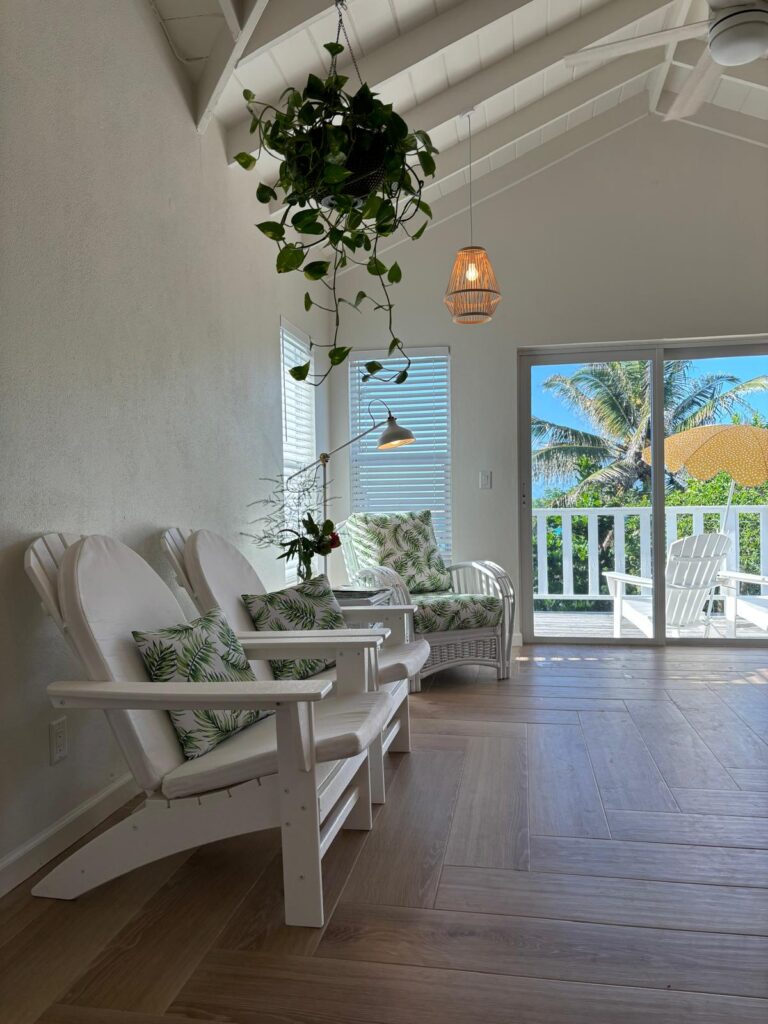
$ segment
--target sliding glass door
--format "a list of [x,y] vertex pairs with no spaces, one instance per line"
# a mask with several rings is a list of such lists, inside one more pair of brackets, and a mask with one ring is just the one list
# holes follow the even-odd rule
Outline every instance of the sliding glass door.
[[519,421],[521,478],[520,525],[523,637],[528,641],[604,641],[608,643],[644,643],[766,640],[768,636],[768,348],[764,343],[723,353],[713,348],[601,347],[574,357],[544,353],[521,356]]

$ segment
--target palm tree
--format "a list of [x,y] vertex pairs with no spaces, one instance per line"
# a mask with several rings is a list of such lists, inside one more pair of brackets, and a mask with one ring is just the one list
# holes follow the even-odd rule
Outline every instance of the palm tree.
[[[650,490],[650,466],[642,460],[642,451],[650,442],[650,363],[642,360],[587,363],[569,376],[555,374],[544,381],[543,387],[586,421],[591,430],[582,430],[532,417],[533,473],[538,481],[551,485],[569,485],[576,477],[579,481],[557,500],[559,504],[571,503],[590,487],[605,487],[616,493],[636,488]],[[671,360],[664,363],[664,414],[665,436],[696,426],[712,424],[745,412],[751,415],[756,413],[744,396],[768,390],[768,374],[743,382],[733,375],[718,373],[695,376],[692,360]],[[683,487],[682,482],[670,474],[667,480],[672,487]]]

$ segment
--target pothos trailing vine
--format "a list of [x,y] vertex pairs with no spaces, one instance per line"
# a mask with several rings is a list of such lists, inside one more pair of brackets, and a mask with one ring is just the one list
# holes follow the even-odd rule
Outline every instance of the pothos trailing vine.
[[[426,131],[411,131],[391,105],[382,103],[360,76],[341,15],[346,0],[335,0],[339,15],[336,41],[324,44],[332,59],[325,80],[311,73],[302,92],[290,86],[280,97],[281,107],[258,100],[249,89],[243,92],[251,119],[250,130],[257,138],[256,155],[239,153],[235,158],[246,171],[255,168],[258,156],[265,151],[280,161],[276,187],[260,182],[256,195],[260,203],[278,205],[278,189],[282,194],[280,219],[258,223],[259,230],[278,244],[277,273],[303,271],[304,277],[325,287],[325,301],[317,301],[307,291],[303,300],[306,311],[316,307],[332,314],[334,328],[330,344],[313,346],[327,349],[328,368],[313,373],[310,361],[289,369],[294,379],[319,386],[335,368],[346,360],[353,347],[342,343],[341,306],[346,305],[359,312],[366,301],[376,310],[385,314],[389,338],[388,355],[403,357],[403,367],[387,374],[379,360],[367,361],[363,378],[404,383],[411,363],[402,340],[395,334],[391,289],[403,276],[397,261],[387,265],[378,255],[379,242],[401,228],[413,240],[421,237],[433,213],[422,197],[426,177],[434,176],[436,151]],[[339,273],[351,265],[365,266],[381,288],[378,300],[360,289],[352,300],[339,294]],[[349,78],[337,72],[337,59],[345,48],[340,41],[343,32],[360,85],[354,94],[345,90]],[[420,212],[427,218],[412,232],[408,226]]]

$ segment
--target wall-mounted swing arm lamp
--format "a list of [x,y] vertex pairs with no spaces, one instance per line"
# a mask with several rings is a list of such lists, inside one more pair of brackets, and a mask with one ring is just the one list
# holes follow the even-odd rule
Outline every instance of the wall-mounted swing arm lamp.
[[[383,451],[390,450],[414,443],[416,439],[412,431],[398,423],[390,408],[382,399],[376,398],[369,403],[367,409],[372,425],[365,430],[328,452],[322,452],[315,461],[309,464],[287,478],[286,483],[319,465],[322,473],[322,486],[323,520],[327,519],[327,488],[328,484],[327,469],[331,457],[382,427],[385,428],[378,439],[377,448]],[[383,406],[387,414],[386,420],[382,419],[377,421],[371,409],[377,403]],[[324,558],[324,566],[327,571],[327,558]]]

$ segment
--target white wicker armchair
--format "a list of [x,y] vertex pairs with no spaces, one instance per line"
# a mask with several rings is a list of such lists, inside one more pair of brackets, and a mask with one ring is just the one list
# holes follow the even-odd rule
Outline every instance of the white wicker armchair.
[[425,599],[455,595],[473,595],[499,599],[502,611],[498,625],[422,632],[422,637],[429,642],[431,649],[430,657],[420,674],[422,678],[444,668],[465,664],[481,664],[496,667],[498,679],[509,678],[515,607],[515,593],[511,578],[502,567],[491,561],[464,561],[447,566],[451,579],[451,591],[447,594],[424,595],[411,593],[400,574],[393,569],[380,565],[362,564],[345,522],[338,525],[347,573],[352,584],[390,589],[393,602],[419,605]]

